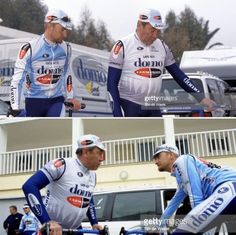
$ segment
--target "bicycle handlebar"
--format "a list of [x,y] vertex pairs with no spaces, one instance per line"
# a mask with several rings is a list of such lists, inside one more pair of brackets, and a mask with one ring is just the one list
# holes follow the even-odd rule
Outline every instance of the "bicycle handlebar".
[[[105,225],[103,229],[101,230],[84,229],[62,229],[62,232],[80,233],[95,234],[105,235],[109,235],[109,231],[108,226]],[[51,234],[50,233],[50,225],[51,224],[48,223],[44,224],[40,230],[40,232],[46,232],[47,235]]]
[[128,235],[132,234],[136,235],[134,234],[138,235],[142,234],[143,235],[159,235],[160,233],[150,231],[138,230],[131,230],[129,231],[124,229],[126,228],[122,227],[120,231],[119,235]]

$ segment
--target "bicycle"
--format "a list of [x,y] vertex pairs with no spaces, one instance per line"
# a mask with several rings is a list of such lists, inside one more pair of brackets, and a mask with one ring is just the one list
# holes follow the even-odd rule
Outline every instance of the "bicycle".
[[124,227],[122,227],[120,231],[119,235],[132,235],[130,234],[137,235],[158,235],[161,233],[153,231],[149,231],[141,229],[127,230],[126,231]]
[[[62,229],[62,234],[69,235],[74,235],[91,234],[95,234],[106,235],[110,235],[108,227],[107,228],[106,224],[102,230],[85,229]],[[48,223],[44,224],[37,235],[50,235],[50,225],[51,224]]]

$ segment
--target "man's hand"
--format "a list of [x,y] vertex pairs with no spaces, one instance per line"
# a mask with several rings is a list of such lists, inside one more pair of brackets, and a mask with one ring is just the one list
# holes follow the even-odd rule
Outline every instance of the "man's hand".
[[50,231],[50,235],[62,235],[62,229],[61,224],[60,226],[57,222],[53,221],[49,221]]
[[81,102],[79,100],[72,98],[74,99],[69,99],[65,101],[68,102],[69,102],[73,104],[72,110],[75,111],[79,110],[80,108],[81,110]]
[[212,100],[208,98],[204,98],[200,103],[205,106],[207,106],[207,111],[210,111],[208,112],[215,110],[216,103]]
[[92,229],[95,230],[103,230],[103,226],[102,226],[98,224],[94,224],[93,226],[92,224]]

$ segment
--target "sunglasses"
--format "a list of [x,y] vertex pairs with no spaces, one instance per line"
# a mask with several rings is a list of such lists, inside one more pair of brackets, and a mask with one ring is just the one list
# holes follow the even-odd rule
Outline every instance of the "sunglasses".
[[51,21],[49,22],[60,20],[67,23],[72,21],[71,20],[68,16],[67,16],[60,18],[59,18],[55,16],[50,16],[49,20]]

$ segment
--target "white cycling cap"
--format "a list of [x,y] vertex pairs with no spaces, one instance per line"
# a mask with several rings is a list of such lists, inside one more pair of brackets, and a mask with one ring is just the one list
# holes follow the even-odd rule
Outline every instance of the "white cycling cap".
[[69,29],[67,30],[72,30],[72,25],[71,20],[65,12],[61,10],[57,9],[51,9],[53,10],[49,10],[45,17],[45,18],[44,22],[51,23],[58,23],[64,28]]
[[101,149],[102,150],[106,151],[106,149],[104,145],[98,136],[90,134],[86,135],[84,135],[80,137],[79,138],[77,141],[78,147],[79,149],[91,147],[95,147],[95,146]]
[[152,26],[153,27],[157,29],[163,29],[165,26],[163,22],[162,23],[162,18],[160,12],[158,10],[152,9],[148,9],[141,11],[139,14],[139,21],[144,22],[150,23]]
[[162,152],[172,152],[176,154],[178,157],[179,155],[179,151],[177,147],[175,146],[170,146],[165,144],[163,145],[158,146],[153,155],[153,158],[157,155]]

